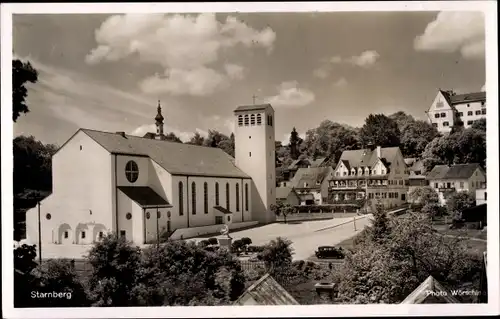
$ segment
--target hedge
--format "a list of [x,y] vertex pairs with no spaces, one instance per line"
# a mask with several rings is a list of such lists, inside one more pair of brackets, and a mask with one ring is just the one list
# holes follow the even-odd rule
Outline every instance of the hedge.
[[294,207],[296,208],[298,213],[317,213],[321,212],[326,213],[331,213],[332,211],[337,212],[343,212],[344,210],[349,211],[355,211],[360,208],[360,206],[356,204],[330,204],[326,205],[299,205]]

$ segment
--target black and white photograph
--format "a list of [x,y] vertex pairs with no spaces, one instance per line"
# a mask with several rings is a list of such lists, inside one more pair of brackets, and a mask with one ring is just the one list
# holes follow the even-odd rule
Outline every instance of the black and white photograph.
[[45,318],[173,316],[270,316],[431,314],[499,314],[498,95],[497,6],[495,1],[428,2],[320,3],[273,3],[107,4],[2,4],[2,259],[4,312],[8,318]]

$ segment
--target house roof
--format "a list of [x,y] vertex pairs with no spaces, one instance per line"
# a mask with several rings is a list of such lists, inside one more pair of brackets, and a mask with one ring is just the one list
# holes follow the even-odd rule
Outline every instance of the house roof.
[[[411,293],[400,303],[403,304],[421,304],[428,300],[432,298],[432,303],[460,303],[460,301],[455,298],[444,286],[431,276],[430,276],[423,282]],[[434,292],[437,294],[431,294],[428,292]]]
[[238,106],[234,111],[234,112],[245,111],[250,111],[265,110],[269,109],[273,111],[275,111],[274,110],[270,104],[261,104],[259,105],[246,105]]
[[229,210],[221,206],[214,206],[213,208],[218,211],[224,214],[231,214],[233,213]]
[[288,197],[290,193],[291,191],[292,193],[292,188],[288,187],[276,187],[276,198],[279,199],[284,199]]
[[[292,188],[301,188],[299,189],[308,188],[315,188],[319,187],[318,182],[320,185],[327,176],[331,168],[329,167],[317,167],[313,168],[309,168],[302,168],[298,169],[295,175],[291,181]],[[307,186],[304,186],[306,182]]]
[[184,175],[205,176],[224,177],[251,178],[234,164],[234,158],[218,148],[207,147],[145,138],[127,135],[123,136],[116,133],[105,132],[86,129],[80,129],[86,134],[92,138],[109,152],[113,154],[125,154],[133,156],[146,156],[150,158],[170,173],[174,175]]
[[469,164],[456,164],[451,166],[443,165],[436,165],[427,175],[427,179],[431,180],[450,179],[466,179],[470,178],[477,169],[480,168],[480,165],[476,163],[471,163]]
[[152,189],[146,186],[121,186],[117,188],[124,193],[128,197],[142,207],[154,207],[158,206],[165,207],[171,207],[168,201],[163,198]]
[[451,103],[451,104],[455,105],[457,104],[470,103],[475,102],[486,101],[486,92],[474,92],[472,93],[468,93],[464,94],[454,95],[450,97]]
[[289,170],[299,169],[298,168],[299,163],[303,162],[307,165],[313,168],[318,167],[320,167],[326,162],[327,158],[318,158],[314,160],[315,159],[309,158],[310,159],[305,158],[307,159],[298,159],[293,161],[288,167]]
[[273,277],[268,274],[266,274],[258,280],[243,293],[234,303],[236,305],[244,305],[244,302],[247,297],[251,297],[258,305],[300,305]]
[[404,158],[404,161],[407,166],[410,166],[414,164],[417,160],[416,158]]
[[[347,150],[342,153],[340,159],[348,168],[371,167],[376,164],[378,160],[377,155],[377,151],[368,149],[361,149],[359,150]],[[392,160],[396,157],[399,147],[389,147],[385,148],[381,148],[381,157],[386,165],[390,166]],[[346,165],[347,161],[348,165]]]

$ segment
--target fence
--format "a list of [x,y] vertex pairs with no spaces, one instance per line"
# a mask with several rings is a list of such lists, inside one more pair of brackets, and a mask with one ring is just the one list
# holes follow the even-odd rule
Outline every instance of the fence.
[[262,261],[256,261],[242,260],[241,263],[242,270],[246,271],[262,269],[265,269],[265,263]]

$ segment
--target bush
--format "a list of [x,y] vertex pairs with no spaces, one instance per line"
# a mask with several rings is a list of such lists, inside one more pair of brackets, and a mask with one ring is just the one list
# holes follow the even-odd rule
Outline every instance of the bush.
[[198,243],[199,246],[204,248],[205,247],[209,246],[210,244],[208,240],[202,240],[199,242]]

